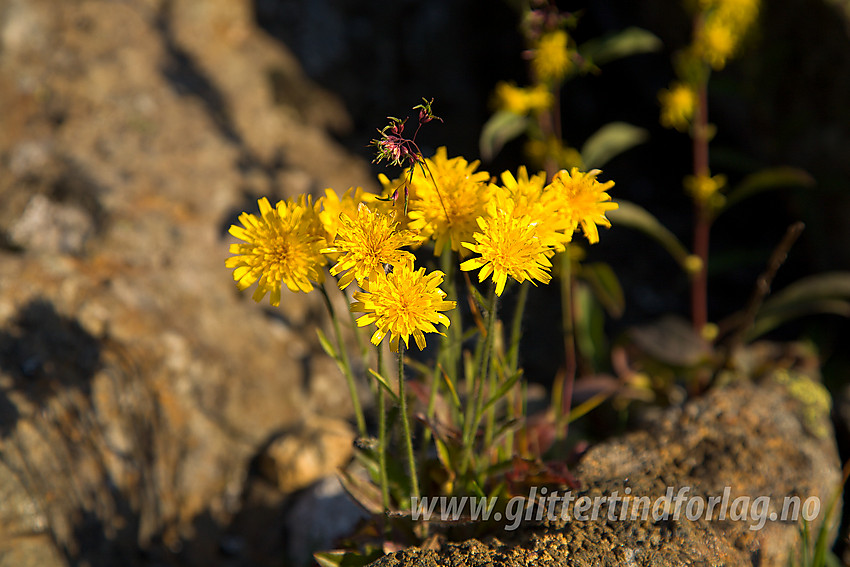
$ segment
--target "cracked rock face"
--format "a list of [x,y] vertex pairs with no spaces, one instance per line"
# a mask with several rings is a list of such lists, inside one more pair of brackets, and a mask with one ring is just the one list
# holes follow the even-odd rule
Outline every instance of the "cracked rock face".
[[[245,509],[250,479],[261,476],[253,464],[268,448],[305,447],[313,437],[299,435],[334,419],[334,448],[351,442],[343,421],[351,412],[343,377],[321,352],[314,329],[321,308],[313,296],[289,294],[280,309],[257,304],[238,292],[224,263],[231,240],[226,231],[240,210],[256,211],[256,197],[283,198],[304,192],[374,185],[366,165],[336,145],[328,128],[344,129],[350,121],[339,102],[306,79],[291,54],[255,26],[249,0],[132,0],[126,1],[4,0],[0,4],[0,325],[0,566],[212,564],[226,556],[233,564],[258,564],[284,554],[279,543],[264,548],[254,540],[281,542],[281,526],[272,522],[248,531],[235,523]],[[291,492],[323,477],[348,453],[344,451],[316,467],[298,464],[296,484],[272,487],[250,506],[285,507]],[[290,101],[274,96],[281,87],[301,94]],[[223,545],[238,531],[242,546]]]

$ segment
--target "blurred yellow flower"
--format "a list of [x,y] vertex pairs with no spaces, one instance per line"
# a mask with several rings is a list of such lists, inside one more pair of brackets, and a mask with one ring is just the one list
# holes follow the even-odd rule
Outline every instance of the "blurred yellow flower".
[[547,256],[550,250],[537,235],[537,225],[526,215],[517,215],[513,201],[506,198],[496,198],[488,204],[487,215],[476,219],[481,231],[474,233],[475,244],[464,242],[463,246],[481,255],[461,263],[460,269],[464,271],[480,269],[478,276],[480,282],[491,276],[496,286],[496,294],[502,296],[508,276],[521,283],[526,280],[536,280],[547,284],[551,278],[549,271],[551,264]]
[[545,34],[540,38],[536,47],[533,51],[531,62],[531,67],[533,75],[538,81],[546,83],[561,83],[574,66],[568,51],[569,35],[561,29]]
[[276,306],[280,304],[282,283],[291,290],[308,292],[313,289],[313,282],[322,283],[324,275],[321,270],[326,260],[320,252],[324,240],[315,234],[315,228],[304,216],[311,214],[311,207],[291,201],[279,201],[273,209],[266,197],[258,201],[260,216],[243,212],[238,218],[242,226],[231,225],[229,233],[244,242],[231,244],[230,252],[237,255],[226,259],[226,267],[234,270],[232,274],[240,292],[258,281],[257,288],[252,298],[259,303],[269,292],[271,305]]
[[387,334],[391,335],[390,344],[392,351],[398,352],[400,339],[404,341],[405,347],[409,346],[409,338],[412,334],[420,351],[426,347],[424,332],[438,332],[435,325],[442,324],[448,328],[450,322],[449,318],[441,312],[455,308],[455,301],[445,301],[446,294],[438,286],[443,282],[444,274],[438,270],[426,275],[424,267],[414,271],[412,262],[404,262],[387,274],[380,272],[375,278],[366,280],[363,285],[364,292],[353,293],[355,300],[351,305],[349,310],[366,314],[357,319],[357,325],[361,327],[374,323],[377,328],[371,338],[372,344],[379,345]]
[[592,244],[598,242],[599,238],[597,225],[611,227],[610,222],[605,216],[606,211],[616,209],[620,206],[605,192],[614,185],[613,181],[601,183],[595,179],[602,172],[596,168],[586,173],[580,172],[577,167],[570,170],[562,170],[557,173],[545,190],[554,192],[555,203],[561,203],[561,212],[568,218],[573,231],[580,225],[587,240]]
[[395,266],[407,261],[413,261],[414,256],[409,252],[400,249],[405,246],[417,243],[419,239],[412,231],[396,231],[397,225],[390,216],[373,211],[365,204],[361,202],[353,219],[345,213],[340,213],[340,225],[333,245],[320,251],[329,254],[343,254],[342,258],[331,268],[330,273],[334,276],[344,271],[350,270],[340,278],[339,287],[343,289],[356,279],[361,286],[366,278],[374,279],[380,273],[384,273],[384,264]]
[[711,177],[706,175],[692,176],[687,176],[684,181],[684,186],[687,192],[698,202],[703,204],[718,203],[718,199],[723,199],[719,192],[726,184],[726,177],[722,174]]
[[543,140],[529,139],[525,146],[525,152],[531,162],[538,167],[545,168],[550,160],[554,163],[557,168],[562,169],[574,167],[582,167],[583,162],[580,152],[574,148],[564,145],[562,141],[556,136],[549,136]]
[[490,175],[485,171],[476,171],[479,161],[468,162],[462,157],[447,158],[446,147],[439,147],[434,157],[425,159],[426,173],[417,166],[412,176],[409,205],[410,229],[420,233],[424,238],[435,238],[435,254],[439,255],[447,243],[454,250],[459,251],[461,241],[470,240],[476,226],[476,218],[483,214],[491,192],[488,182]]
[[697,100],[696,94],[692,88],[688,85],[683,83],[673,83],[669,90],[663,90],[659,93],[658,97],[661,104],[661,112],[660,121],[662,125],[667,128],[674,128],[680,131],[685,131],[689,128],[695,112]]
[[532,113],[537,113],[550,109],[554,101],[553,95],[544,85],[540,84],[525,88],[517,87],[514,83],[500,82],[496,86],[494,96],[494,106],[498,109],[521,115]]

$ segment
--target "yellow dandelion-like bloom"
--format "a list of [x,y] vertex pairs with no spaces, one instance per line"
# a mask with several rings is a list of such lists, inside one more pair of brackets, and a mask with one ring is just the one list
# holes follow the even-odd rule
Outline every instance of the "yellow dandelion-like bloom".
[[547,256],[551,250],[537,237],[537,225],[526,215],[516,215],[512,200],[497,198],[488,205],[488,215],[477,219],[481,232],[475,232],[473,236],[477,244],[464,242],[463,246],[481,255],[462,262],[459,268],[465,272],[481,268],[478,275],[479,281],[483,281],[491,275],[496,285],[496,294],[500,296],[504,290],[508,276],[521,283],[526,280],[548,282],[552,279],[549,271],[551,264]]
[[560,83],[567,75],[573,66],[568,49],[569,36],[564,30],[557,30],[545,34],[540,38],[531,60],[531,67],[534,77],[542,82]]
[[537,113],[550,109],[555,99],[552,94],[544,85],[540,84],[526,88],[517,87],[514,83],[500,82],[496,86],[494,94],[494,105],[497,110],[502,110],[521,115],[532,113]]
[[424,267],[414,271],[412,262],[406,262],[394,268],[389,274],[379,273],[375,278],[364,281],[364,291],[353,294],[356,301],[350,305],[351,312],[366,313],[357,319],[357,324],[361,327],[374,323],[377,329],[370,339],[373,344],[378,345],[387,334],[391,334],[390,345],[393,352],[398,352],[400,338],[404,341],[405,347],[409,347],[409,338],[412,334],[419,350],[425,349],[426,343],[424,333],[439,332],[434,325],[441,324],[448,328],[450,322],[449,318],[441,312],[456,308],[456,301],[445,301],[446,294],[438,286],[443,282],[444,274],[439,271],[434,271],[426,275]]
[[661,105],[661,112],[660,121],[662,125],[667,128],[674,128],[680,131],[685,131],[689,128],[696,109],[697,100],[697,96],[692,87],[683,83],[674,83],[669,90],[663,90],[658,94],[658,98]]
[[476,218],[484,213],[491,191],[488,181],[489,173],[482,171],[476,172],[479,163],[477,160],[469,163],[462,157],[447,158],[446,147],[440,147],[433,158],[426,159],[426,169],[424,174],[418,166],[415,170],[411,184],[409,204],[410,229],[420,233],[424,238],[435,238],[435,254],[439,255],[447,243],[454,250],[459,251],[461,242],[469,240],[476,227]]
[[331,275],[336,275],[346,270],[350,270],[340,278],[339,287],[343,289],[356,279],[361,286],[366,278],[371,279],[384,272],[384,263],[396,266],[404,262],[413,260],[413,255],[409,252],[400,249],[405,246],[418,243],[419,239],[412,231],[396,231],[397,225],[390,216],[374,211],[361,202],[353,219],[344,213],[340,215],[340,226],[333,246],[323,249],[322,253],[345,254],[330,270]]
[[696,48],[701,58],[717,71],[724,68],[728,59],[732,56],[740,40],[738,32],[726,21],[720,18],[712,17],[707,19],[699,31],[695,41]]
[[324,240],[314,234],[315,227],[305,220],[305,213],[309,216],[309,210],[298,203],[290,201],[279,201],[273,209],[266,197],[258,201],[260,216],[243,212],[238,218],[242,226],[232,225],[228,233],[245,242],[231,244],[230,252],[237,255],[226,259],[226,267],[233,269],[233,276],[240,292],[258,281],[257,288],[252,298],[259,303],[269,292],[271,305],[276,306],[280,304],[282,283],[291,290],[309,292],[313,287],[313,282],[322,283],[324,275],[321,269],[326,261],[320,252]]
[[558,251],[563,251],[567,243],[571,240],[573,231],[568,217],[561,213],[559,204],[554,200],[558,197],[552,192],[543,191],[546,185],[546,173],[542,172],[530,177],[525,166],[520,166],[515,177],[511,172],[506,171],[501,174],[502,184],[501,189],[507,192],[507,197],[513,204],[513,216],[527,216],[537,227],[537,236],[546,247],[550,247]]
[[329,246],[333,242],[341,224],[340,215],[344,213],[351,217],[356,216],[358,208],[361,203],[374,203],[377,196],[367,192],[361,187],[352,187],[345,191],[341,197],[331,188],[325,189],[325,196],[321,199],[322,209],[318,216],[326,234],[326,240]]
[[610,222],[605,216],[605,212],[619,207],[606,192],[615,183],[611,181],[601,183],[595,179],[602,172],[597,169],[584,173],[573,167],[570,171],[564,170],[559,171],[547,187],[547,191],[553,191],[557,202],[561,203],[563,213],[568,216],[571,225],[574,231],[580,225],[585,236],[592,245],[599,241],[597,225],[610,226]]

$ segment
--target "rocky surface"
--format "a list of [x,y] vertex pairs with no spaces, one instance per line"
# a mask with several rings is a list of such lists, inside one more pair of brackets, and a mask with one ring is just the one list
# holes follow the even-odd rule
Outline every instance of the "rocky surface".
[[[230,239],[225,231],[241,210],[255,210],[257,196],[279,197],[373,183],[366,164],[337,146],[332,135],[350,122],[339,101],[307,80],[292,55],[255,26],[249,0],[133,0],[125,1],[5,0],[0,3],[0,383],[0,566],[120,565],[263,565],[285,556],[284,524],[271,522],[243,530],[247,509],[257,510],[256,483],[266,482],[262,507],[284,510],[293,492],[330,473],[346,459],[353,434],[345,420],[351,410],[343,379],[318,346],[314,329],[323,309],[316,297],[291,294],[278,310],[238,293],[224,264]],[[293,452],[292,447],[312,447],[315,440],[328,440],[318,451]],[[260,540],[276,543],[269,547],[247,545]]]
[[[583,485],[574,497],[648,496],[653,505],[672,487],[674,498],[683,487],[689,488],[684,497],[721,498],[728,486],[728,516],[719,519],[720,503],[711,521],[694,509],[689,520],[684,500],[677,520],[674,516],[675,502],[668,517],[632,517],[630,510],[621,521],[622,505],[618,504],[610,514],[607,502],[600,506],[597,520],[577,520],[574,503],[565,515],[571,519],[523,523],[516,532],[505,531],[487,539],[445,544],[438,549],[410,549],[386,556],[372,565],[376,567],[444,565],[484,566],[553,565],[610,565],[655,566],[670,565],[785,566],[799,543],[799,523],[781,519],[785,497],[799,496],[802,501],[815,496],[820,501],[820,516],[812,523],[815,530],[824,517],[827,503],[841,485],[841,470],[829,419],[829,396],[820,384],[801,374],[783,370],[759,384],[743,383],[729,386],[649,419],[643,430],[597,445],[583,457],[574,473]],[[736,497],[750,496],[751,507],[758,496],[771,498],[766,508],[748,508],[742,519],[731,517]],[[777,513],[777,521],[759,521],[763,514]]]

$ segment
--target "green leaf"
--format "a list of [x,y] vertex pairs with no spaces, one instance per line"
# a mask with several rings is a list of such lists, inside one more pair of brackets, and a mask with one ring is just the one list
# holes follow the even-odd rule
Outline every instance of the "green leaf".
[[623,225],[641,231],[661,244],[687,273],[688,269],[688,259],[690,255],[688,251],[672,232],[662,225],[659,220],[645,209],[634,203],[628,201],[618,200],[619,208],[605,213],[613,225]]
[[802,303],[773,307],[767,312],[758,315],[752,328],[746,335],[746,340],[750,341],[790,321],[807,315],[820,314],[832,314],[846,317],[850,317],[850,302],[839,299],[815,299]]
[[648,138],[648,130],[623,122],[612,122],[603,126],[588,138],[581,149],[581,155],[584,166],[588,169],[600,167],[617,155],[635,146],[645,142]]
[[317,333],[320,344],[323,350],[332,358],[339,364],[340,358],[337,352],[321,329],[317,327]]
[[398,396],[394,391],[389,383],[381,374],[370,368],[368,371],[377,381],[385,390],[390,396],[391,400],[396,403],[400,402]]
[[624,292],[615,273],[609,264],[600,262],[581,264],[580,277],[588,283],[598,301],[612,317],[619,318],[623,314],[625,307]]
[[764,169],[746,177],[727,194],[721,213],[738,203],[753,196],[766,191],[794,187],[802,187],[806,188],[815,186],[815,181],[813,177],[803,170],[791,167],[777,167]]
[[525,132],[528,125],[528,118],[508,111],[497,111],[488,120],[483,127],[479,141],[480,153],[483,161],[490,161],[502,148],[508,142]]
[[450,376],[443,369],[441,365],[439,370],[443,377],[446,384],[449,389],[451,394],[451,398],[454,405],[457,409],[461,409],[462,407],[454,382]]
[[596,65],[601,65],[620,58],[638,54],[659,51],[663,44],[658,37],[646,30],[635,27],[630,27],[621,31],[599,38],[591,40],[581,45],[578,49],[579,53]]
[[750,340],[767,332],[786,322],[805,315],[820,313],[838,314],[850,318],[850,272],[829,272],[804,278],[790,285],[765,301],[758,314],[754,325],[746,337]]
[[509,378],[501,383],[494,395],[487,401],[482,410],[482,413],[486,412],[489,408],[505,397],[505,396],[509,391],[518,381],[522,377],[523,373],[522,369],[520,369]]

